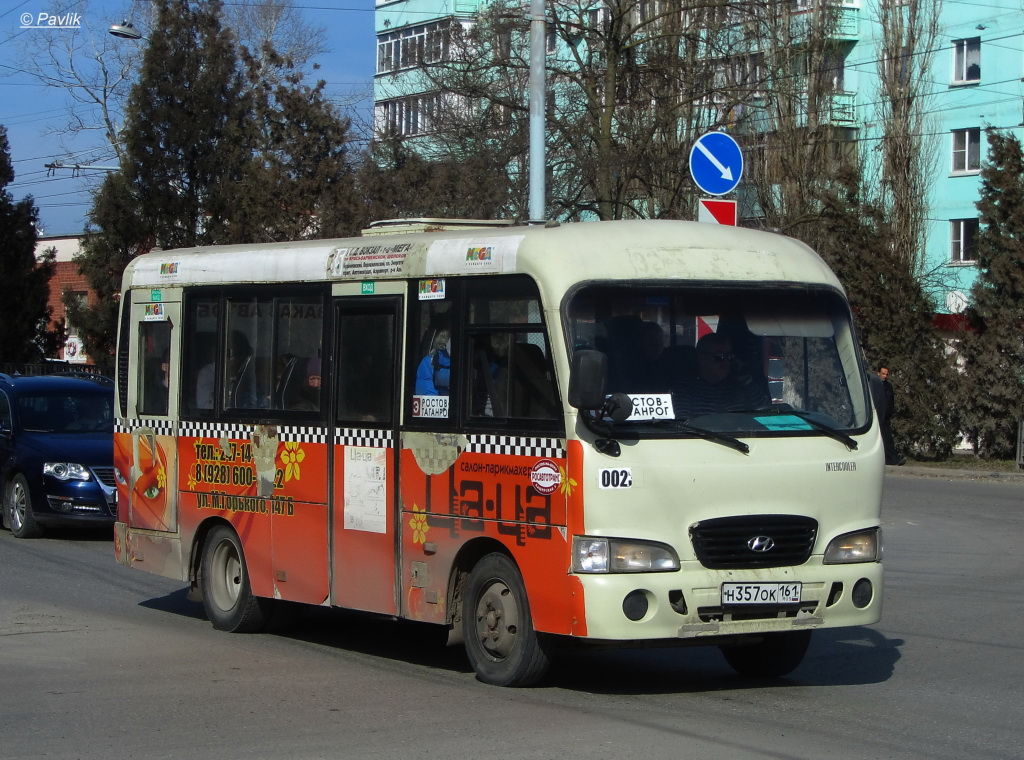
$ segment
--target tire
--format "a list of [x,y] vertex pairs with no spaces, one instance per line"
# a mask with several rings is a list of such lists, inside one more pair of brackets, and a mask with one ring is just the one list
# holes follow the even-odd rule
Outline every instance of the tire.
[[774,678],[785,676],[797,668],[803,660],[811,640],[812,630],[797,631],[765,634],[757,644],[720,647],[724,657],[738,674],[749,677]]
[[200,583],[205,611],[214,628],[230,632],[250,632],[262,630],[270,620],[275,600],[253,596],[240,539],[232,528],[221,524],[211,530],[204,544],[200,570]]
[[528,686],[536,683],[545,675],[550,664],[550,642],[534,629],[524,582],[515,564],[505,554],[493,553],[483,557],[471,571],[466,585],[462,618],[464,640],[468,658],[479,679],[485,683],[501,686]]
[[43,534],[42,528],[35,519],[31,503],[31,498],[27,481],[23,475],[17,474],[11,481],[7,490],[6,508],[11,532],[15,537],[28,539],[38,537]]

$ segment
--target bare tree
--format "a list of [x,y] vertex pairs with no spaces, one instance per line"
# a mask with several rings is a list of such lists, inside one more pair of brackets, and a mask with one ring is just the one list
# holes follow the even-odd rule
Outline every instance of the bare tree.
[[935,155],[933,130],[929,128],[929,74],[939,33],[938,21],[942,3],[931,0],[885,0],[877,5],[876,19],[880,29],[876,55],[879,83],[876,123],[882,124],[879,155],[880,165],[865,167],[877,180],[879,205],[888,210],[887,220],[892,229],[894,253],[913,276],[921,277],[926,274],[925,247],[925,227],[927,215],[928,178],[931,174]]
[[225,26],[232,29],[239,45],[247,49],[256,62],[260,71],[264,71],[268,77],[273,77],[280,68],[270,60],[272,52],[286,61],[294,70],[307,71],[314,67],[312,61],[329,51],[324,27],[307,23],[301,12],[294,4],[293,0],[250,0],[250,2],[225,5]]
[[[729,126],[735,105],[746,103],[753,93],[724,74],[748,50],[725,0],[699,0],[680,3],[657,0],[609,0],[597,5],[579,0],[554,0],[549,6],[548,100],[547,105],[549,214],[563,218],[689,217],[695,212],[695,199],[687,165],[689,148],[703,131]],[[506,1],[490,6],[471,23],[453,22],[437,42],[403,52],[396,69],[419,63],[426,99],[434,93],[426,136],[416,138],[423,154],[437,156],[465,154],[481,145],[492,146],[493,155],[507,154],[501,165],[507,167],[513,188],[520,188],[525,179],[528,75],[528,25],[523,5]]]
[[749,143],[747,191],[741,195],[743,218],[759,220],[761,225],[800,237],[810,233],[806,226],[815,222],[821,213],[821,191],[829,187],[841,168],[856,163],[856,146],[851,137],[854,115],[845,107],[849,99],[843,84],[844,62],[853,44],[846,39],[844,8],[829,2],[799,4],[780,2],[753,8],[745,24],[745,32],[752,55],[756,55],[756,72],[751,81],[758,94],[738,115],[738,129]]
[[[101,13],[91,10],[87,0],[56,0],[51,11],[56,16],[73,11],[93,23],[78,29],[44,34],[26,35],[17,39],[23,71],[44,86],[66,92],[66,119],[47,128],[47,133],[56,135],[67,159],[74,160],[84,147],[100,154],[100,164],[112,156],[119,166],[124,156],[124,147],[120,137],[128,94],[137,74],[142,55],[142,47],[108,35],[109,23],[103,21]],[[121,18],[142,20],[149,11],[149,2],[133,0],[122,10]],[[77,146],[71,144],[75,138],[83,138]]]
[[[57,136],[67,160],[85,164],[75,157],[85,152],[101,155],[99,159],[87,162],[110,164],[105,159],[112,156],[118,166],[124,164],[124,146],[121,135],[128,96],[132,85],[137,79],[153,18],[153,3],[149,0],[130,0],[114,18],[106,19],[105,14],[90,8],[89,0],[57,0],[49,10],[54,16],[74,11],[92,23],[75,30],[63,30],[58,34],[36,34],[18,38],[23,71],[45,86],[62,90],[67,94],[67,118],[61,123],[50,126],[48,132]],[[255,0],[250,3],[233,4],[225,8],[225,26],[232,29],[236,40],[245,47],[257,62],[265,84],[279,85],[282,69],[301,72],[312,70],[314,58],[327,52],[324,28],[306,23],[292,0]],[[142,35],[139,41],[120,39],[108,33],[110,23],[122,20],[131,24]]]

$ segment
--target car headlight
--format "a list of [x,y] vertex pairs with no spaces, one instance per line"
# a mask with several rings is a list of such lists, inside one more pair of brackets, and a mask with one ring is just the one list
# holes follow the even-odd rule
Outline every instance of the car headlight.
[[882,540],[880,527],[846,534],[836,538],[831,541],[825,551],[823,559],[824,564],[839,564],[872,562],[879,561],[882,556]]
[[575,536],[573,540],[573,550],[572,567],[575,573],[624,573],[677,571],[680,567],[678,557],[670,546],[655,542],[621,539],[581,536]]
[[91,474],[87,467],[75,463],[53,462],[48,462],[43,464],[43,474],[51,476],[61,481],[74,480],[78,480],[87,481],[91,479]]

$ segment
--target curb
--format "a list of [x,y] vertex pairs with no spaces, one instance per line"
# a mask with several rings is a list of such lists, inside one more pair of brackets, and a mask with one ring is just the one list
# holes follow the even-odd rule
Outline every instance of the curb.
[[885,472],[887,476],[906,477],[918,477],[953,480],[968,480],[1024,484],[1024,471],[1015,472],[959,469],[948,469],[909,465],[898,466],[886,465]]

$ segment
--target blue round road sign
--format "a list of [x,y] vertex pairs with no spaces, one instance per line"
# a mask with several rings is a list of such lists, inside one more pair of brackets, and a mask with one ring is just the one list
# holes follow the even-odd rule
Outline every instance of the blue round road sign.
[[690,151],[689,164],[692,177],[699,188],[710,195],[721,195],[731,192],[739,183],[743,169],[743,159],[741,150],[735,140],[728,134],[721,132],[709,132],[699,137]]

